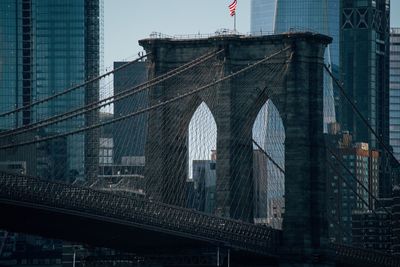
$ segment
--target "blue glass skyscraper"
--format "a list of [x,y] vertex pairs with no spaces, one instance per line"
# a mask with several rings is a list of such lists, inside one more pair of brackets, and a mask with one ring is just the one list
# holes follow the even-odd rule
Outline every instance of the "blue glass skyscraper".
[[[339,60],[338,46],[339,42],[339,0],[322,0],[317,1],[313,0],[304,1],[282,0],[278,0],[276,8],[275,26],[274,31],[276,33],[281,33],[291,31],[313,31],[333,37],[332,48],[330,47],[326,50],[325,57],[325,64],[329,66],[332,70],[332,56],[335,56],[335,64],[338,64]],[[333,89],[333,84],[331,78],[325,75],[324,80],[324,125],[325,133],[327,130],[327,124],[334,122],[336,122],[336,116]]]
[[[45,98],[99,75],[101,65],[102,45],[102,0],[0,0],[0,113],[7,112]],[[94,167],[90,163],[99,159],[96,155],[89,157],[90,152],[98,142],[89,142],[91,136],[80,134],[28,147],[24,146],[13,150],[1,151],[0,162],[13,158],[22,165],[26,164],[27,174],[48,179],[68,180],[85,176],[86,166]],[[27,108],[15,115],[0,118],[0,131],[12,129],[33,123],[67,111],[99,98],[99,86],[95,84],[80,89],[49,102]],[[33,254],[50,255],[43,262],[62,259],[55,259],[62,243],[18,234],[16,236],[18,245],[7,251],[7,261],[19,262]],[[90,116],[79,117],[34,132],[28,136],[20,135],[19,141],[30,140],[36,136],[46,136],[72,130],[85,125],[91,120]],[[6,158],[2,157],[6,153]]]
[[251,3],[251,34],[257,34],[264,35],[269,33],[273,33],[275,26],[275,20],[276,4],[277,0],[253,0]]
[[[0,8],[0,112],[10,111],[55,94],[99,75],[101,62],[102,40],[102,0],[1,0]],[[52,179],[56,178],[64,180],[78,176],[84,177],[85,171],[85,165],[89,159],[87,149],[90,148],[88,135],[81,134],[60,139],[36,146],[38,152],[35,173],[28,174]],[[67,111],[98,99],[99,93],[99,85],[92,85],[77,90],[51,101],[25,109],[18,114],[0,118],[0,130],[11,129],[39,121]],[[90,114],[37,131],[34,135],[45,136],[82,127],[92,119]]]
[[[303,1],[287,0],[252,0],[251,15],[251,33],[254,34],[265,32],[265,34],[271,33],[281,33],[291,31],[312,31],[328,35],[333,38],[333,42],[326,51],[325,58],[326,63],[334,72],[338,72],[339,58],[339,16],[340,0],[324,0],[320,1],[310,0]],[[324,103],[325,123],[324,128],[327,129],[327,124],[336,121],[336,111],[334,99],[332,81],[329,77],[325,77],[324,93],[325,93]]]
[[314,31],[322,33],[328,33],[328,8],[326,0],[319,1],[311,0],[302,1],[290,0],[278,0],[276,9],[277,9],[276,15],[275,30],[277,33],[290,31],[292,29],[307,30]]
[[[390,0],[375,0],[353,1],[341,0],[340,62],[340,78],[343,83],[346,94],[352,98],[362,116],[367,119],[369,124],[380,140],[367,128],[365,124],[353,110],[350,105],[342,105],[339,110],[339,121],[343,129],[347,130],[352,133],[354,141],[368,143],[370,148],[378,150],[380,154],[379,179],[379,196],[383,198],[391,197],[392,191],[392,181],[389,160],[381,141],[388,147],[390,142],[389,127],[389,96],[389,75],[390,67],[389,63],[390,47]],[[346,103],[344,99],[340,103]]]

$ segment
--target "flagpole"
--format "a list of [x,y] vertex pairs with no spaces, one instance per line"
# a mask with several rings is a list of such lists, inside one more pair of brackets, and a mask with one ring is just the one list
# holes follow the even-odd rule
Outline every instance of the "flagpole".
[[236,14],[237,0],[234,0],[229,6],[230,15],[234,17],[234,32],[236,32]]
[[235,11],[234,20],[234,31],[236,34],[236,13]]
[[[234,31],[236,34],[236,11],[235,9],[234,20]],[[235,1],[237,2],[238,0]]]

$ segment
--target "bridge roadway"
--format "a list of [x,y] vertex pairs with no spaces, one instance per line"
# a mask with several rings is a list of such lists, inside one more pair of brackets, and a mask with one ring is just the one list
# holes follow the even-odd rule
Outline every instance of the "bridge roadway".
[[[6,218],[0,220],[0,226],[19,232],[28,230],[35,231],[39,230],[43,235],[50,231],[54,237],[58,230],[69,233],[61,238],[70,239],[76,230],[81,235],[88,235],[89,241],[102,242],[96,239],[127,239],[127,233],[131,234],[132,239],[128,239],[129,245],[134,250],[138,249],[131,244],[138,242],[138,246],[152,248],[159,246],[173,247],[180,246],[187,247],[212,244],[226,246],[239,250],[247,251],[267,255],[274,255],[280,240],[280,232],[269,227],[253,225],[239,221],[217,217],[192,210],[150,201],[142,197],[127,196],[66,184],[46,181],[24,176],[0,173],[0,210],[7,214]],[[90,233],[94,226],[103,232]],[[122,233],[111,233],[116,231],[120,227],[125,229]],[[108,246],[116,241],[107,240],[111,243],[103,242]],[[101,223],[110,227],[101,227]],[[48,227],[40,227],[40,225],[48,225]],[[71,229],[71,223],[76,226]],[[86,224],[91,220],[91,225]],[[96,234],[101,236],[91,236]]]
[[[6,229],[10,231],[42,235],[42,236],[136,252],[162,251],[166,248],[177,249],[202,248],[211,246],[229,248],[239,255],[256,255],[275,260],[279,254],[279,247],[281,243],[281,232],[268,227],[246,223],[240,221],[218,217],[188,209],[155,202],[142,197],[138,197],[115,194],[78,186],[55,182],[42,180],[30,177],[0,172],[0,213],[2,217],[0,221],[0,229]],[[391,267],[400,266],[400,259],[382,253],[340,245],[332,244],[335,260],[338,266],[386,266]]]

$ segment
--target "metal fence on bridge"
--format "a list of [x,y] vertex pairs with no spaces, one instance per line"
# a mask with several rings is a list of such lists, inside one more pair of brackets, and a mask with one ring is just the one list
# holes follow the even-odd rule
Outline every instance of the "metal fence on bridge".
[[145,227],[154,227],[160,231],[174,232],[181,236],[189,236],[195,239],[204,240],[227,246],[263,254],[271,254],[276,252],[280,238],[280,232],[269,227],[258,225],[254,225],[240,221],[218,217],[192,210],[155,202],[142,197],[130,197],[96,190],[89,188],[48,181],[22,176],[0,173],[0,199],[38,204],[53,208],[59,208],[89,215],[95,215],[124,221]]

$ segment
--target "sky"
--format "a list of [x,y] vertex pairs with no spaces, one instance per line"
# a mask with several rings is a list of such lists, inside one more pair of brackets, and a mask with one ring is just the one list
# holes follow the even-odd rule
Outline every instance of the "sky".
[[[200,32],[202,34],[209,34],[214,33],[217,29],[228,28],[233,29],[233,19],[229,16],[228,6],[231,0],[124,0],[104,0],[104,14],[105,66],[112,66],[111,62],[133,57],[142,50],[138,43],[139,39],[148,38],[151,32],[159,32],[170,35],[196,34]],[[246,33],[250,31],[250,0],[239,0],[237,10],[237,30],[242,33]]]
[[[232,0],[132,0],[104,0],[104,41],[105,67],[112,66],[113,61],[128,59],[133,59],[142,49],[138,44],[138,40],[146,38],[153,32],[159,32],[170,35],[198,34],[196,33],[207,34],[214,33],[216,30],[224,28],[233,29],[233,19],[229,16],[228,7],[227,7]],[[237,15],[237,30],[241,33],[246,33],[250,31],[250,4],[251,0],[238,0]],[[391,0],[391,21],[392,27],[400,27],[400,0]]]

